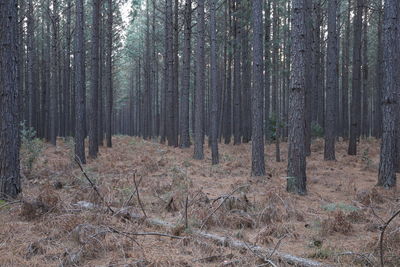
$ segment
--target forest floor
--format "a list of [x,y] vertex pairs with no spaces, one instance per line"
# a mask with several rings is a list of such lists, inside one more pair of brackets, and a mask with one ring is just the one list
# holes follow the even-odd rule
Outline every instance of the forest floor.
[[[282,162],[275,162],[275,144],[265,146],[268,173],[267,177],[255,178],[250,176],[251,160],[251,145],[220,145],[220,165],[212,166],[209,148],[205,150],[206,160],[198,161],[192,159],[193,149],[172,148],[155,142],[124,136],[115,136],[113,140],[113,148],[101,147],[98,159],[88,161],[84,168],[88,176],[97,186],[101,195],[114,210],[124,207],[138,214],[146,213],[149,218],[157,218],[175,225],[171,229],[155,226],[145,222],[107,212],[103,203],[73,160],[72,142],[60,139],[56,148],[46,144],[30,173],[25,170],[21,200],[14,203],[0,203],[0,266],[256,266],[265,263],[256,253],[250,251],[250,246],[255,244],[281,252],[337,266],[376,266],[380,259],[378,246],[380,227],[400,205],[400,194],[395,190],[386,190],[375,187],[379,157],[379,141],[372,139],[362,140],[359,145],[359,156],[347,156],[347,142],[337,143],[337,161],[327,162],[323,160],[323,139],[315,139],[312,144],[312,154],[307,160],[308,194],[302,197],[286,193],[287,143],[281,143]],[[396,218],[386,232],[384,246],[387,266],[400,266],[400,218]],[[200,229],[214,234],[237,239],[250,245],[248,249],[237,249],[220,245],[193,234],[193,229]],[[86,209],[76,205],[80,201],[90,202],[104,208]],[[157,235],[136,236],[138,232],[145,233],[156,232],[186,238],[180,239]],[[271,259],[278,267],[287,265],[273,255]],[[135,193],[135,183],[139,190],[142,209]],[[185,214],[187,214],[188,229],[185,229]]]

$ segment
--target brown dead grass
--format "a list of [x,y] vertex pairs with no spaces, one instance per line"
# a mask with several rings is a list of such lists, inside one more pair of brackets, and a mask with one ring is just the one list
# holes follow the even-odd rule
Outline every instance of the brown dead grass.
[[[282,162],[274,162],[274,144],[265,146],[268,176],[260,178],[250,177],[250,145],[220,145],[221,163],[217,166],[211,166],[210,151],[206,148],[206,160],[198,161],[192,159],[192,149],[171,148],[154,142],[128,137],[114,137],[114,148],[101,148],[99,158],[95,160],[89,159],[85,169],[89,176],[96,184],[107,202],[114,207],[130,206],[136,213],[141,213],[135,192],[133,177],[136,172],[136,181],[140,181],[139,190],[146,213],[151,217],[159,218],[176,225],[169,233],[177,235],[190,235],[191,229],[200,227],[208,215],[216,209],[215,213],[206,221],[204,228],[211,232],[240,239],[273,248],[282,239],[277,250],[299,256],[307,257],[311,255],[319,260],[340,265],[352,265],[356,260],[355,256],[339,256],[342,252],[371,253],[371,260],[378,260],[377,239],[382,219],[388,218],[398,205],[399,195],[396,190],[388,191],[375,187],[379,154],[379,142],[372,139],[362,140],[359,147],[360,155],[351,157],[346,154],[347,142],[337,143],[337,162],[323,162],[323,140],[313,140],[312,153],[307,162],[308,196],[296,196],[285,192],[286,163],[287,148],[285,143],[281,144]],[[168,232],[167,230],[107,214],[102,211],[87,211],[76,209],[75,202],[83,200],[103,205],[77,167],[71,160],[71,146],[60,141],[56,149],[47,144],[44,153],[35,164],[30,180],[24,180],[23,203],[10,205],[0,209],[0,266],[69,266],[103,266],[122,264],[139,264],[153,266],[220,266],[224,263],[233,263],[229,266],[254,266],[258,260],[249,251],[235,251],[201,239],[179,240],[150,236],[132,238],[107,231],[103,233],[96,232],[108,226],[127,232],[144,231]],[[388,264],[396,265],[400,251],[400,224],[397,218],[386,234],[385,246]],[[184,228],[184,213],[187,197],[189,230]],[[244,185],[250,185],[228,197],[229,192]],[[81,227],[88,231],[76,234]]]

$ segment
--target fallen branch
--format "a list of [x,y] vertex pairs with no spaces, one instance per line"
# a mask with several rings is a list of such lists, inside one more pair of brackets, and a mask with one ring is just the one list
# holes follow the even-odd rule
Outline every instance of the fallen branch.
[[158,236],[167,237],[175,239],[183,239],[186,237],[177,236],[164,233],[154,232],[128,232],[120,231],[114,228],[107,226],[106,226],[111,232],[119,234],[126,236]]
[[[192,231],[193,235],[203,238],[211,240],[225,246],[238,249],[247,249],[247,245],[243,242],[230,237],[225,237],[210,233],[194,229]],[[332,265],[327,264],[315,261],[276,251],[274,253],[275,257],[280,259],[288,263],[301,267],[331,267]],[[124,209],[119,212],[120,216],[129,217],[135,220],[144,220],[149,224],[154,226],[158,226],[170,229],[174,228],[174,225],[170,223],[154,218],[144,218],[143,215],[138,214],[131,212],[130,213],[128,209]],[[252,246],[252,250],[258,253],[267,255],[272,253],[274,249],[269,249],[258,246]],[[96,208],[96,205],[84,201],[80,201],[75,205],[81,208],[92,209]]]
[[80,158],[77,156],[75,156],[75,162],[77,163],[85,177],[89,182],[94,191],[95,191],[102,201],[107,207],[109,211],[113,214],[114,214],[114,211],[108,204],[98,190],[95,184],[93,183],[84,170],[82,165],[81,162]]
[[211,216],[222,206],[226,199],[227,199],[231,196],[237,191],[245,187],[247,187],[250,185],[244,185],[235,189],[229,194],[227,196],[223,197],[223,199],[219,205],[204,219],[202,224],[200,228],[201,231]]
[[379,243],[380,249],[380,259],[381,267],[384,267],[384,257],[383,244],[384,234],[388,226],[394,218],[400,214],[400,208],[398,211],[394,213],[392,217],[390,217],[388,221],[382,226],[381,231]]

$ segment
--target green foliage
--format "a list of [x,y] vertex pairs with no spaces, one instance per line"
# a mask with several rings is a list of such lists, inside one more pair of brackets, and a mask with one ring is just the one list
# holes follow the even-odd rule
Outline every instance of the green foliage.
[[371,167],[372,163],[372,160],[370,159],[369,152],[369,148],[367,148],[363,151],[362,156],[362,160],[366,165],[366,167],[367,169]]
[[350,205],[342,203],[328,203],[330,204],[323,205],[322,208],[327,211],[332,211],[341,210],[346,212],[350,212],[357,211],[358,209],[358,208],[352,205]]
[[322,138],[324,136],[324,132],[323,128],[318,124],[319,123],[313,122],[311,126],[311,131],[312,137],[317,138],[315,137]]
[[[276,138],[277,128],[281,129],[285,127],[286,125],[281,119],[278,123],[277,117],[275,114],[271,114],[273,115],[268,119],[267,127],[266,127],[268,135],[268,139],[271,140],[276,140]],[[268,130],[267,128],[268,126]]]
[[20,126],[21,126],[21,151],[20,153],[22,165],[29,175],[30,174],[34,164],[42,153],[44,146],[42,140],[36,138],[36,131],[31,127],[27,127],[23,121]]

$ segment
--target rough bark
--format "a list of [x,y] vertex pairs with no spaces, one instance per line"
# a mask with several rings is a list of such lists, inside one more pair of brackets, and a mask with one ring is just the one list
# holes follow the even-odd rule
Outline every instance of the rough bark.
[[211,141],[212,159],[212,164],[214,165],[219,163],[218,142],[218,95],[217,72],[217,54],[218,47],[217,49],[216,24],[216,0],[211,0],[210,7],[210,38],[211,42],[210,53],[210,72],[210,83],[212,96],[211,101],[212,101],[211,106],[211,130],[210,137]]
[[396,146],[397,138],[396,134],[397,126],[398,96],[397,97],[398,89],[398,83],[397,79],[398,71],[398,35],[398,25],[397,20],[398,18],[399,4],[397,0],[386,0],[384,4],[383,39],[383,66],[384,70],[383,77],[382,100],[382,114],[383,118],[382,125],[383,127],[378,178],[378,185],[386,188],[390,188],[396,186]]
[[75,76],[74,74],[75,82],[75,155],[79,158],[82,163],[86,163],[84,137],[85,139],[84,119],[83,121],[85,106],[84,99],[85,89],[84,85],[85,81],[84,72],[85,65],[84,58],[84,43],[85,39],[84,30],[84,7],[83,0],[76,0],[76,20],[77,26],[75,30],[75,51],[74,60]]
[[251,100],[252,122],[252,169],[251,174],[255,176],[261,176],[265,175],[264,143],[264,132],[263,121],[264,99],[263,68],[263,43],[262,0],[252,0],[252,7],[253,31],[253,85],[251,89]]
[[374,121],[373,134],[376,138],[380,138],[382,134],[382,113],[381,104],[382,94],[383,72],[383,52],[382,45],[383,47],[382,34],[383,30],[382,21],[382,16],[383,12],[382,7],[382,0],[378,0],[378,11],[377,34],[377,44],[376,71],[375,88],[374,103]]
[[305,74],[306,70],[305,61],[306,40],[305,9],[304,0],[292,0],[292,28],[291,37],[292,41],[291,56],[292,68],[290,85],[289,108],[288,157],[287,191],[299,194],[307,194],[306,183],[306,170],[305,131]]
[[106,108],[106,137],[107,147],[112,147],[112,125],[113,103],[113,81],[112,72],[113,66],[112,62],[113,34],[113,0],[108,0],[108,11],[107,32],[108,36],[107,41],[107,59],[106,57],[107,64],[106,75],[107,79]]
[[328,2],[328,33],[327,56],[327,67],[326,90],[326,108],[325,131],[325,137],[324,160],[335,160],[335,142],[336,134],[335,136],[336,124],[335,115],[338,111],[335,106],[335,98],[337,94],[337,75],[336,60],[338,56],[336,47],[337,39],[336,18],[337,20],[337,0],[332,0]]
[[354,28],[353,51],[353,60],[352,83],[351,113],[350,140],[349,139],[348,155],[357,155],[357,140],[360,134],[361,114],[361,52],[361,43],[362,21],[362,17],[364,2],[364,0],[357,0],[356,5],[356,14],[354,17]]
[[351,4],[351,0],[349,0],[346,12],[345,29],[344,35],[342,39],[342,74],[341,78],[342,78],[341,84],[342,88],[342,126],[341,124],[342,132],[342,137],[346,140],[348,139],[349,129],[349,82],[349,59],[350,51],[349,53],[350,43],[350,20]]
[[15,198],[21,192],[19,148],[19,107],[18,102],[19,98],[18,77],[18,23],[17,4],[15,0],[1,0],[0,3],[0,115],[0,174],[0,199]]
[[204,4],[204,0],[198,0],[197,13],[198,14],[197,21],[197,36],[196,67],[196,82],[195,111],[194,118],[195,116],[194,147],[194,159],[200,160],[204,158],[203,145],[204,132],[203,128],[204,112],[204,103],[205,73],[205,55],[204,51],[205,41],[205,23]]
[[241,50],[240,46],[241,42],[241,31],[240,8],[240,1],[234,0],[234,43],[233,47],[234,61],[234,68],[233,73],[234,71],[233,96],[233,125],[234,145],[237,145],[241,143],[241,82]]
[[98,97],[99,87],[99,30],[100,8],[100,0],[93,0],[92,21],[91,60],[91,107],[90,116],[89,139],[89,156],[92,158],[97,158],[98,148]]
[[192,0],[185,0],[184,19],[184,34],[183,57],[183,62],[182,85],[181,113],[180,118],[180,148],[186,148],[190,146],[189,123],[189,103],[190,81],[190,77],[191,45],[191,41],[192,29],[191,31],[192,23]]

